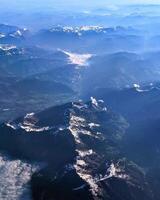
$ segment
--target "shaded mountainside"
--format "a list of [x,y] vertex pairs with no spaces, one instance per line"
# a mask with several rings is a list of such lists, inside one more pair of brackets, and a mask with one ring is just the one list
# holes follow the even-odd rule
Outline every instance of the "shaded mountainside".
[[0,65],[0,70],[5,70],[7,74],[8,73],[13,76],[16,76],[22,78],[26,77],[40,73],[45,72],[49,70],[57,68],[68,63],[68,58],[66,54],[62,52],[55,50],[57,51],[51,51],[43,49],[39,47],[32,46],[28,47],[20,47],[9,45],[2,45],[0,48],[0,61],[1,67]]
[[159,142],[160,138],[159,134],[160,130],[160,124],[159,126],[160,118],[160,109],[159,111],[160,103],[160,89],[159,82],[153,83],[142,86],[136,84],[131,88],[127,88],[119,90],[113,89],[108,90],[104,88],[99,89],[95,92],[97,98],[103,98],[107,105],[113,110],[123,115],[129,123],[130,125],[125,135],[124,140],[123,146],[127,155],[133,160],[134,160],[142,166],[148,168],[148,167],[155,168],[159,166],[160,160],[160,154],[159,152],[160,146]]
[[89,97],[90,96],[97,93],[96,92],[95,90],[101,88],[105,88],[109,90],[112,88],[117,89],[122,89],[126,87],[131,87],[136,83],[141,85],[144,84],[153,82],[158,81],[160,80],[160,68],[158,62],[158,60],[154,57],[158,57],[159,53],[148,53],[148,55],[144,54],[135,53],[122,51],[123,52],[119,52],[111,54],[104,54],[93,56],[90,60],[90,64],[88,68],[86,69],[84,78],[83,83],[84,92],[89,93]]
[[0,49],[0,91],[0,111],[3,113],[0,117],[0,121],[3,121],[7,119],[12,119],[31,111],[39,111],[51,106],[63,103],[74,100],[76,92],[75,89],[76,83],[75,85],[72,81],[76,79],[78,83],[78,79],[79,73],[76,69],[76,65],[72,65],[68,64],[68,56],[64,53],[60,51],[53,51],[45,50],[39,47],[25,47],[23,48],[15,46],[7,45],[2,45]]
[[11,157],[34,161],[44,161],[47,165],[39,171],[35,172],[32,177],[31,183],[33,199],[37,200],[41,199],[74,200],[82,199],[89,200],[93,199],[98,200],[102,199],[119,200],[127,199],[130,200],[154,200],[150,186],[146,178],[144,171],[135,164],[124,157],[121,151],[121,142],[127,128],[128,124],[123,117],[112,112],[104,106],[103,101],[92,98],[90,102],[84,104],[84,102],[70,103],[55,107],[50,108],[39,113],[31,113],[12,121],[5,123],[0,126],[0,149],[8,153]]
[[120,89],[97,88],[94,92],[95,95],[96,93],[97,98],[102,98],[107,104],[109,106],[115,111],[120,113],[124,115],[129,121],[148,120],[159,118],[160,116],[158,108],[159,108],[160,92],[160,86],[159,82],[155,82],[157,83],[152,83],[140,85],[135,83],[130,87],[128,87]]

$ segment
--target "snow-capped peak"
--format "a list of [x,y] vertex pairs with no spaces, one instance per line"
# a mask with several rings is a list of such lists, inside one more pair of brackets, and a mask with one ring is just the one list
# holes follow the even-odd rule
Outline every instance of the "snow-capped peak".
[[78,27],[64,26],[65,27],[60,26],[54,27],[51,29],[50,28],[50,32],[60,32],[73,33],[78,34],[76,35],[81,36],[84,32],[93,31],[97,32],[98,33],[102,33],[100,32],[104,33],[106,32],[104,27],[100,26],[94,26],[90,25],[92,26],[82,26]]
[[91,100],[92,104],[98,107],[98,103],[97,100],[93,97],[91,97]]

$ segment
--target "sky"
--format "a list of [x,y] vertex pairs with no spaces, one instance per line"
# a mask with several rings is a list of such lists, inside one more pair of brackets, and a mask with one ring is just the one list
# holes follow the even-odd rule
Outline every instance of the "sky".
[[17,9],[28,9],[40,8],[44,9],[49,7],[52,8],[60,7],[64,7],[68,8],[73,6],[92,7],[97,7],[111,5],[133,4],[160,4],[160,0],[0,0],[0,5],[1,9],[8,9],[12,10]]
[[3,5],[8,5],[8,7],[12,5],[18,6],[17,5],[21,6],[29,4],[31,5],[31,4],[35,6],[38,5],[42,5],[46,6],[44,5],[48,4],[52,5],[56,4],[69,5],[67,6],[74,4],[81,5],[98,4],[96,5],[105,4],[117,4],[115,5],[124,4],[155,4],[160,3],[160,0],[0,0],[0,4]]

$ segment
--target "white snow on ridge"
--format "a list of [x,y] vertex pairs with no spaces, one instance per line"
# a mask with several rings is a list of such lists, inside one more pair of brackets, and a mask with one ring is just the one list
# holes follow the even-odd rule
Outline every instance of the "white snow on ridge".
[[36,114],[33,113],[28,113],[24,118],[23,122],[19,123],[20,124],[16,124],[12,122],[5,123],[7,124],[5,125],[15,130],[17,129],[21,129],[20,128],[25,130],[27,132],[39,132],[51,130],[53,127],[46,126],[44,127],[36,126],[37,119],[36,119],[34,115]]
[[4,38],[5,36],[5,35],[0,33],[0,38]]
[[111,163],[108,169],[107,170],[107,174],[103,177],[96,182],[107,180],[105,179],[108,179],[114,177],[122,179],[129,179],[129,176],[128,175],[123,172],[125,172],[123,168],[122,170],[118,165],[118,164]]
[[90,123],[88,124],[90,128],[99,127],[101,126],[98,124],[92,123]]
[[65,53],[68,57],[69,55],[68,61],[69,59],[69,64],[74,64],[80,66],[87,66],[89,65],[88,61],[92,56],[92,54],[81,54],[73,53],[65,51],[62,52]]
[[141,89],[141,86],[137,84],[133,84],[133,86],[137,92],[147,92],[151,90],[148,89]]
[[[54,27],[51,29],[49,30],[52,32],[57,32],[61,31],[69,33],[77,33],[78,35],[80,34],[81,36],[82,32],[88,31],[103,32],[104,32],[104,27],[100,26],[93,26],[95,25],[87,26],[83,26],[77,27],[79,26],[75,27],[69,26],[65,26],[63,27],[59,25],[60,26]],[[87,10],[86,13],[88,12]]]
[[5,108],[1,110],[4,112],[6,112],[10,110],[9,108]]
[[26,132],[38,132],[47,131],[52,129],[52,127],[46,126],[47,127],[42,127],[36,126],[37,118],[36,120],[35,113],[28,113],[24,118],[24,120],[22,124],[21,123],[19,124],[20,128],[24,129]]
[[[95,179],[94,178],[90,172],[86,169],[88,165],[88,164],[86,161],[86,157],[91,156],[96,153],[91,149],[81,149],[81,145],[83,145],[83,142],[80,137],[80,134],[83,134],[92,135],[91,132],[84,129],[83,128],[83,123],[85,123],[85,119],[72,115],[71,118],[69,130],[70,130],[75,139],[75,140],[77,147],[77,151],[78,155],[75,162],[74,167],[75,168],[77,173],[90,187],[90,189],[93,195],[96,196],[97,196],[98,190],[99,189]],[[74,189],[74,190],[78,190],[86,186],[84,185],[79,187]]]
[[98,107],[98,103],[96,99],[93,97],[89,98],[91,99],[92,104],[96,106],[97,107]]
[[6,122],[6,126],[7,126],[15,130],[17,129],[17,126],[14,124],[8,122],[7,124]]
[[19,37],[23,36],[23,33],[19,30],[18,30],[14,33],[13,33],[9,35],[16,38],[17,37]]
[[2,45],[4,46],[0,46],[0,50],[1,49],[4,51],[8,51],[12,49],[16,49],[16,46],[12,45],[14,46],[6,45]]
[[140,88],[140,85],[138,84],[133,84],[133,87],[136,88]]
[[31,117],[35,115],[35,113],[27,113],[25,117],[24,116],[25,119]]
[[81,31],[102,31],[104,28],[105,27],[99,26],[82,26],[78,29]]
[[46,126],[48,127],[31,127],[28,125],[29,126],[25,125],[20,125],[20,128],[24,129],[26,132],[39,132],[51,130],[53,128]]

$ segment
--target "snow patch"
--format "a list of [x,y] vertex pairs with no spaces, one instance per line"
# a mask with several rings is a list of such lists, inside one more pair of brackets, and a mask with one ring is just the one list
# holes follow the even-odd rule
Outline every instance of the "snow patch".
[[17,125],[13,124],[8,122],[9,123],[4,124],[7,126],[15,130],[17,129]]
[[[90,31],[94,31],[98,33],[102,33],[101,32],[103,33],[105,29],[103,28],[105,27],[99,26],[82,26],[78,27],[77,25],[77,27],[65,26],[63,27],[59,25],[60,26],[55,27],[51,29],[50,28],[50,32],[63,32],[70,33],[74,33],[81,36],[83,33],[84,32]],[[87,13],[89,11],[86,11],[86,15]]]
[[96,99],[93,97],[89,98],[91,99],[92,104],[96,106],[97,107],[98,107],[98,103]]
[[124,174],[123,170],[119,167],[117,167],[119,166],[114,164],[114,163],[111,163],[110,167],[108,169],[109,174],[107,178],[115,177],[119,178],[124,179],[128,178],[128,175]]
[[108,169],[107,170],[107,174],[102,178],[99,180],[101,181],[114,177],[116,177],[122,179],[129,179],[129,176],[128,175],[123,172],[125,172],[123,168],[122,170],[121,166],[120,168],[117,162],[117,164],[111,163]]
[[16,46],[12,45],[14,46],[4,45],[2,46],[0,46],[0,50],[1,49],[4,51],[8,51],[14,49],[16,49]]
[[88,124],[90,128],[99,127],[101,126],[98,124],[92,123],[90,123]]
[[1,110],[4,112],[6,112],[10,110],[9,108],[5,108]]
[[23,122],[18,124],[13,123],[15,122],[10,122],[6,123],[6,127],[7,126],[15,130],[17,129],[21,129],[20,128],[25,130],[27,132],[39,132],[51,130],[54,127],[45,126],[47,127],[42,127],[36,126],[37,119],[36,119],[34,115],[36,114],[32,113],[28,113],[24,118]]
[[140,85],[136,84],[133,84],[133,86],[137,92],[147,92],[151,90],[148,89],[141,89]]
[[4,38],[5,36],[5,35],[0,33],[0,38]]
[[28,125],[29,126],[25,125],[20,125],[20,128],[24,129],[26,132],[41,132],[51,130],[51,127],[47,126],[48,127],[32,127]]
[[78,154],[81,158],[83,158],[87,156],[89,156],[95,153],[94,152],[91,148],[90,150],[83,151],[81,150],[77,150]]
[[140,88],[140,85],[136,84],[133,84],[133,87],[136,88]]
[[18,30],[14,33],[10,34],[10,36],[15,37],[15,38],[23,36],[22,32],[19,30]]
[[96,31],[101,32],[104,28],[100,26],[82,26],[78,29],[81,31]]

